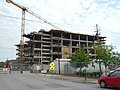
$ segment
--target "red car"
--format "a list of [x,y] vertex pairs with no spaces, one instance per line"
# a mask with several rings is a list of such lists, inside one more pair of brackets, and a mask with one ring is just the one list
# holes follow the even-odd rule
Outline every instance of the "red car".
[[102,77],[98,78],[98,83],[102,89],[103,88],[110,86],[108,87],[120,88],[120,70],[116,70],[112,72],[105,76],[100,76]]

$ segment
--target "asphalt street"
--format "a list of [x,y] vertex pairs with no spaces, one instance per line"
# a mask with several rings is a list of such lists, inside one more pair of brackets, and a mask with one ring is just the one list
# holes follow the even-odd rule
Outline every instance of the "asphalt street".
[[0,74],[0,90],[116,90],[114,89],[108,88],[104,89],[100,88],[98,84],[83,83],[73,82],[68,80],[56,79],[44,76],[37,75],[31,74]]

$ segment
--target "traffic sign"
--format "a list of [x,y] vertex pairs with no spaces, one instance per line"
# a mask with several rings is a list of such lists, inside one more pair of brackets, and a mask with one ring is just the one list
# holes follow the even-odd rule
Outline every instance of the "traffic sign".
[[51,62],[50,65],[50,70],[54,70],[55,63],[53,62]]
[[54,67],[50,67],[50,70],[54,70],[55,68]]
[[51,62],[50,65],[50,67],[54,67],[55,66],[54,62]]

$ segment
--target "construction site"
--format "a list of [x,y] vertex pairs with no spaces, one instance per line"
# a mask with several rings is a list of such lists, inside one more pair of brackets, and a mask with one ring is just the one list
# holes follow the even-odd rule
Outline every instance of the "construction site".
[[[93,57],[95,56],[95,52],[91,48],[97,39],[96,36],[90,35],[81,34],[68,32],[67,31],[57,30],[51,30],[49,31],[41,30],[37,32],[32,32],[28,34],[25,34],[24,37],[29,39],[29,40],[24,42],[27,43],[24,46],[24,64],[28,65],[29,66],[30,64],[45,65],[49,65],[50,62],[55,60],[56,58],[63,59],[68,59],[75,51],[76,50],[80,48],[85,48],[83,49],[87,52],[85,53],[90,53]],[[18,49],[18,58],[16,59],[20,60],[20,45],[16,45]],[[104,41],[105,37],[99,37],[101,43],[105,43]]]
[[[90,54],[93,58],[94,57],[96,56],[95,51],[90,47],[92,47],[94,43],[105,43],[105,37],[99,35],[98,25],[96,23],[96,35],[91,35],[76,33],[63,30],[59,28],[53,24],[49,22],[45,19],[39,15],[25,7],[20,5],[20,4],[13,2],[15,1],[10,0],[6,0],[6,2],[10,3],[16,6],[22,10],[22,17],[21,32],[21,36],[20,43],[14,46],[17,46],[17,56],[16,61],[17,59],[20,64],[20,66],[23,70],[23,66],[26,69],[30,69],[32,65],[33,66],[36,65],[40,66],[39,69],[47,69],[49,68],[49,64],[50,62],[55,60],[56,59],[68,59],[76,50],[80,48],[84,48],[85,52]],[[26,12],[32,15],[42,21],[43,21],[43,23],[47,24],[53,27],[54,28],[49,30],[41,29],[40,31],[36,32],[30,32],[29,34],[25,34],[25,12]],[[24,41],[24,37],[25,38],[29,39],[26,41]],[[44,67],[46,68],[43,68]]]

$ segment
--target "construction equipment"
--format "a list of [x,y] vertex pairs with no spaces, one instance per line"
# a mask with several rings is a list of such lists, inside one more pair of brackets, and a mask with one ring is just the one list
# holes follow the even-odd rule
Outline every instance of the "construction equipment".
[[19,3],[16,3],[11,0],[6,0],[6,2],[11,3],[16,6],[22,9],[22,10],[27,12],[32,15],[41,20],[45,23],[50,24],[48,25],[52,26],[57,29],[61,29],[59,28],[53,24],[48,21],[44,18],[34,12],[23,6],[18,4]]
[[22,65],[23,63],[24,59],[23,61],[24,57],[24,37],[23,37],[25,29],[25,11],[39,19],[45,23],[50,24],[48,25],[52,26],[57,29],[61,29],[49,22],[45,19],[39,15],[25,7],[11,0],[6,0],[6,2],[11,3],[16,6],[20,8],[21,10],[22,8],[22,19],[21,30],[21,34],[20,47],[20,60]]

